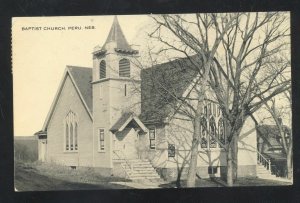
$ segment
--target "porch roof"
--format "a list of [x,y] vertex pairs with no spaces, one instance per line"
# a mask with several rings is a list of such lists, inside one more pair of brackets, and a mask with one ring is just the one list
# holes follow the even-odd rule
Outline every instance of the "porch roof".
[[147,132],[148,130],[145,125],[141,122],[141,120],[132,113],[124,113],[112,127],[111,127],[110,131],[114,133],[118,131],[119,132],[123,131],[131,121],[134,121],[143,132]]
[[41,130],[37,132],[33,135],[37,136],[38,139],[47,139],[47,133],[48,132],[44,131]]

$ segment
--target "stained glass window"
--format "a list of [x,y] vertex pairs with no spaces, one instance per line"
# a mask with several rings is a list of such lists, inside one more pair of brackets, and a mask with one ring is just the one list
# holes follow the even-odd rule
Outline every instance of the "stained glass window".
[[[224,145],[225,145],[225,136],[224,123],[222,118],[220,118],[218,122],[218,138],[220,142]],[[220,147],[222,147],[221,144]]]
[[78,149],[78,130],[77,117],[75,113],[71,111],[69,111],[65,119],[65,150],[68,151],[77,151]]
[[210,148],[216,148],[217,144],[215,137],[216,135],[216,130],[215,121],[214,117],[211,117],[209,122],[210,136]]
[[207,148],[207,121],[205,117],[202,117],[201,120],[200,131],[201,129],[201,148]]

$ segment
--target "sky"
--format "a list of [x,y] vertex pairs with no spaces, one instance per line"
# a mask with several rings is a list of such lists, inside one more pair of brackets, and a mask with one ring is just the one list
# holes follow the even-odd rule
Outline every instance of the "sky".
[[[92,67],[92,54],[93,48],[97,45],[102,46],[106,39],[113,21],[114,16],[84,16],[76,17],[21,17],[12,19],[12,39],[13,87],[14,109],[14,136],[29,136],[42,129],[42,127],[55,95],[64,72],[67,65],[71,65],[87,67]],[[117,16],[124,34],[130,44],[134,44],[137,35],[150,18],[146,15],[140,16],[122,16]],[[66,30],[49,30],[54,27],[64,27]],[[85,29],[85,26],[94,26],[95,29]],[[77,27],[81,27],[80,31]]]
[[[92,67],[92,56],[93,48],[98,45],[102,46],[104,43],[110,30],[114,16],[74,16],[70,17],[22,17],[12,19],[12,60],[14,111],[14,136],[29,136],[42,129],[46,117],[54,98],[66,67],[68,65],[88,67]],[[138,49],[141,55],[148,50],[142,48],[149,45],[158,49],[160,48],[157,43],[152,44],[146,37],[145,33],[152,29],[151,24],[151,18],[146,15],[121,15],[118,19],[124,34],[129,44],[134,45],[134,49]],[[144,59],[147,64],[146,57],[140,57]],[[86,26],[93,29],[85,29]],[[164,33],[166,37],[172,39]],[[51,30],[55,28],[56,26],[57,30]],[[159,61],[163,60],[162,56]]]

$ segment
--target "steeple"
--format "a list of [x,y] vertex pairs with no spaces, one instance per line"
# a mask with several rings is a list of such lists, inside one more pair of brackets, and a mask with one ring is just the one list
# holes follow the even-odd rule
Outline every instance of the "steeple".
[[118,20],[117,16],[115,16],[108,36],[100,52],[104,52],[107,51],[107,44],[111,42],[115,42],[116,45],[115,50],[117,52],[125,53],[130,54],[136,54],[139,52],[136,50],[132,49],[130,45],[128,43],[124,35]]

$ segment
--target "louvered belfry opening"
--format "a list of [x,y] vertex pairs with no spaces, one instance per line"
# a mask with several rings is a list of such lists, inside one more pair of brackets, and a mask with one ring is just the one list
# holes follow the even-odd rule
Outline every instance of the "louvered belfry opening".
[[119,77],[130,77],[130,64],[129,60],[124,58],[125,59],[121,59],[119,62]]
[[100,63],[100,79],[105,78],[106,78],[106,63],[103,59]]

